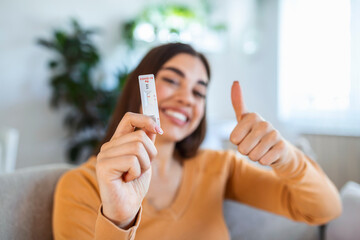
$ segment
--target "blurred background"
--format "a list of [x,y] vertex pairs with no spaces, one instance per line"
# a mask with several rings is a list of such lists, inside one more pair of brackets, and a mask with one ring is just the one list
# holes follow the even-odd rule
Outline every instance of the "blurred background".
[[36,165],[65,162],[77,164],[84,162],[103,135],[117,96],[121,92],[126,76],[150,48],[163,43],[179,41],[189,43],[208,57],[212,68],[212,77],[207,101],[208,119],[208,133],[203,146],[216,149],[233,148],[227,139],[236,122],[230,99],[230,90],[233,80],[239,80],[244,92],[245,101],[249,110],[257,112],[270,122],[290,141],[316,160],[340,189],[349,179],[360,183],[360,66],[360,0],[352,0],[191,0],[144,1],[106,0],[100,1],[70,0],[56,1],[32,0],[1,0],[0,6],[0,168],[2,172]]

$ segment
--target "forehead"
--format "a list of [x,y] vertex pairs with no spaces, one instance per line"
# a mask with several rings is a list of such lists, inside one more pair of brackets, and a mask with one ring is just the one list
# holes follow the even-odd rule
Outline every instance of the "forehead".
[[204,64],[200,58],[199,57],[184,53],[180,53],[171,58],[166,62],[164,64],[161,69],[163,69],[167,67],[174,67],[185,73],[186,77],[190,77],[198,79],[201,79],[207,82],[208,82],[208,78],[206,68]]

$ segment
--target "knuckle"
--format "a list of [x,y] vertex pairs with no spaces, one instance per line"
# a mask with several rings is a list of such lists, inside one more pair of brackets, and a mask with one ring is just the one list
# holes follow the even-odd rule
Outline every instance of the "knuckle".
[[253,152],[251,152],[248,156],[251,160],[256,161],[258,160],[257,154]]
[[134,173],[136,177],[140,176],[141,175],[141,171],[140,164],[139,166],[138,164],[134,166]]
[[264,157],[260,159],[259,162],[261,165],[265,165],[266,166],[270,165],[270,159]]
[[263,159],[262,159],[258,162],[262,165],[267,165],[267,161]]
[[95,163],[96,174],[100,174],[106,172],[106,169],[107,165],[105,160],[104,162],[101,158],[97,158],[96,165]]
[[233,133],[230,134],[230,141],[233,143],[237,142],[236,141],[236,137],[235,130],[231,132]]
[[101,146],[100,151],[101,152],[105,151],[106,148],[107,150],[110,146],[110,142],[107,142],[105,143]]
[[156,148],[155,148],[154,152],[152,154],[151,158],[155,158],[158,154],[158,152]]
[[101,168],[103,163],[102,158],[100,154],[98,154],[96,164],[96,168]]
[[105,151],[106,147],[106,144],[105,146],[106,142],[105,144],[103,144],[100,148],[99,154],[104,151]]
[[136,165],[137,165],[138,161],[137,157],[132,155],[133,156],[129,156],[128,160],[130,167],[131,165],[133,169]]
[[241,145],[239,145],[238,149],[241,154],[243,155],[247,155],[247,153],[245,147]]
[[107,152],[108,153],[107,149],[103,149],[105,150],[99,152],[97,156],[97,160],[98,162],[100,161],[104,161],[104,158],[105,160],[108,156]]
[[138,153],[142,150],[142,146],[141,142],[134,142],[132,148],[133,146],[133,151],[137,153]]
[[278,148],[280,151],[284,151],[286,146],[285,147],[285,142],[284,141],[280,141],[278,144]]
[[151,165],[150,162],[151,161],[145,161],[143,164],[142,169],[145,171],[149,169]]
[[277,130],[273,129],[272,131],[271,129],[270,136],[272,136],[273,138],[277,138],[278,134]]
[[98,163],[102,161],[103,157],[103,152],[100,151],[97,156],[96,158],[97,162]]
[[244,121],[253,121],[254,119],[253,120],[253,116],[254,118],[253,113],[247,113],[244,118]]
[[255,131],[256,133],[260,133],[267,132],[269,128],[269,123],[265,121],[259,121],[261,122],[257,122],[255,125]]
[[130,156],[129,157],[129,162],[132,164],[134,164],[138,161],[136,156],[132,155]]
[[109,155],[109,151],[106,151],[106,150],[102,152],[101,155],[102,159],[108,158],[110,154]]
[[155,147],[151,148],[151,150],[149,152],[149,156],[150,158],[154,158],[158,153],[156,147]]
[[266,121],[260,121],[260,123],[259,123],[261,128],[265,130],[269,130],[270,126],[270,124]]
[[248,114],[249,119],[252,121],[257,121],[259,118],[257,113],[253,112],[252,112]]
[[138,141],[144,142],[147,136],[145,132],[143,130],[140,130],[136,131],[136,136]]
[[261,135],[264,131],[265,130],[259,127],[254,127],[252,131],[253,131],[253,132],[256,136]]
[[134,113],[128,112],[127,111],[124,115],[124,118],[131,118],[133,114]]
[[271,131],[270,132],[266,137],[265,140],[269,143],[276,141],[278,137],[278,134],[276,130],[273,130]]
[[276,140],[280,139],[280,135],[278,131],[276,130],[272,130],[272,135],[274,140]]
[[234,144],[239,144],[242,139],[243,139],[244,135],[243,129],[241,129],[240,125],[237,125],[234,129],[230,135],[230,141]]

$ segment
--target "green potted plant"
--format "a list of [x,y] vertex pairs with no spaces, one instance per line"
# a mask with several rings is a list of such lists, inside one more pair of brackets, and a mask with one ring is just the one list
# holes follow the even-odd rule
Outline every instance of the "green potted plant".
[[54,58],[49,61],[48,66],[51,72],[50,83],[52,92],[51,99],[51,107],[56,108],[63,107],[67,110],[64,119],[64,124],[68,132],[67,156],[70,162],[77,163],[82,162],[87,159],[95,147],[103,137],[107,124],[115,106],[116,100],[124,84],[127,74],[126,69],[117,73],[117,84],[112,90],[102,88],[101,83],[103,81],[101,73],[96,75],[101,58],[99,52],[91,38],[96,32],[94,29],[84,29],[76,20],[72,20],[71,24],[72,28],[70,32],[66,32],[62,30],[54,30],[51,40],[41,39],[37,40],[39,44],[55,53]]

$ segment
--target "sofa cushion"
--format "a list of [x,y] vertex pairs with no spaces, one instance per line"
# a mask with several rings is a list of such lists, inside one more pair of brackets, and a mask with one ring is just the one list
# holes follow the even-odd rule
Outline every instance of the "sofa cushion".
[[315,240],[319,239],[319,228],[315,226],[311,226],[304,223],[296,222],[288,219],[284,217],[250,207],[246,205],[231,201],[225,201],[224,208],[224,214],[230,233],[232,240],[262,240],[260,239],[273,240]]
[[341,196],[343,207],[343,211],[342,215],[338,218],[332,221],[327,225],[326,230],[326,240],[347,240],[360,239],[360,229],[359,225],[360,221],[360,184],[353,182],[347,182],[341,190]]

